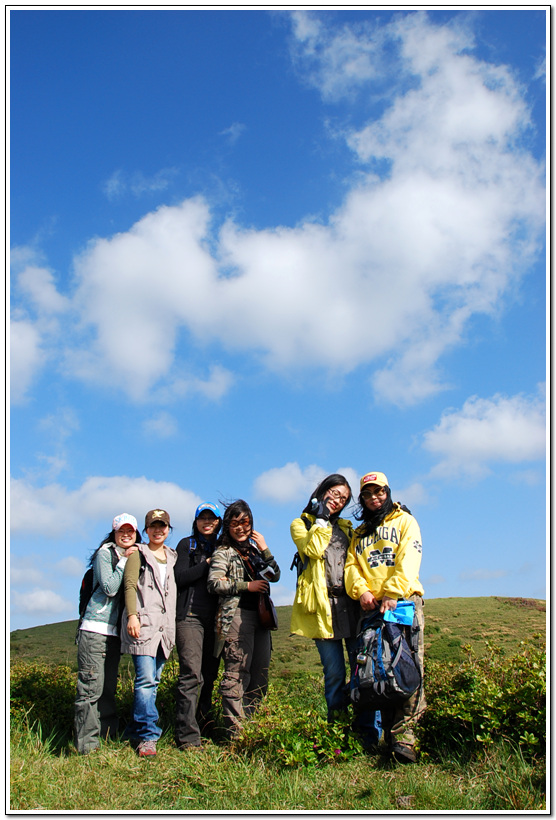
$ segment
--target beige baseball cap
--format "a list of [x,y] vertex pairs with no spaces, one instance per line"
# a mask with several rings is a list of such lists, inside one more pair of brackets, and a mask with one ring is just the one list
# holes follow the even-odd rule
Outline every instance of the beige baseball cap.
[[360,492],[364,486],[368,484],[371,484],[383,487],[388,486],[388,480],[385,474],[381,472],[369,472],[362,477],[360,481]]

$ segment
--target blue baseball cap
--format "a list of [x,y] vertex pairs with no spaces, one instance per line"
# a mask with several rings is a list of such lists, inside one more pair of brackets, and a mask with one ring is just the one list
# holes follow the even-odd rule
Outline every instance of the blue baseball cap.
[[221,514],[218,505],[208,502],[203,502],[196,509],[194,518],[197,519],[202,511],[208,510],[213,513],[217,518],[221,518]]

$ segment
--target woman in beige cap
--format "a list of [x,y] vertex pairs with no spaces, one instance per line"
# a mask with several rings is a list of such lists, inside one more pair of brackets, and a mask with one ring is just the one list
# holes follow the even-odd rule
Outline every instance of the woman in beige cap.
[[348,552],[345,568],[345,583],[348,594],[359,602],[363,612],[395,610],[400,599],[413,602],[415,609],[413,626],[404,627],[409,644],[418,630],[418,644],[415,649],[415,657],[421,673],[421,686],[408,700],[381,709],[384,738],[398,762],[416,762],[416,740],[413,727],[425,708],[423,685],[424,636],[423,591],[419,578],[422,550],[420,529],[414,517],[399,502],[393,502],[387,478],[383,472],[371,471],[363,476],[360,482],[359,509],[354,516],[363,523],[355,530]]

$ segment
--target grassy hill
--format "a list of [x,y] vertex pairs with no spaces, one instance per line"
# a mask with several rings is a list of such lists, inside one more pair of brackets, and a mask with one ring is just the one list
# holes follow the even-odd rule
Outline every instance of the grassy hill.
[[[104,744],[95,755],[76,756],[72,741],[76,673],[75,620],[11,632],[11,668],[10,807],[12,811],[145,812],[339,812],[441,812],[472,813],[545,812],[546,658],[539,640],[527,647],[518,644],[530,635],[547,631],[544,600],[491,598],[432,599],[426,601],[427,687],[428,708],[420,722],[421,755],[415,766],[399,766],[383,746],[377,755],[365,755],[347,724],[327,724],[320,663],[313,641],[289,635],[291,607],[279,607],[280,629],[274,633],[269,693],[259,712],[248,723],[235,743],[209,742],[196,752],[179,752],[173,742],[175,659],[165,666],[157,699],[163,732],[156,761],[141,760],[122,738]],[[123,727],[130,719],[133,697],[133,675],[129,673],[129,656],[123,656],[118,687],[118,707]],[[460,663],[465,644],[471,644],[476,654]]]
[[[486,640],[503,649],[504,653],[511,653],[522,638],[538,631],[544,635],[546,631],[546,602],[541,600],[517,598],[485,597],[469,598],[426,599],[425,607],[426,624],[425,629],[427,659],[457,661],[463,658],[462,646],[469,643],[477,655],[486,653]],[[14,631],[10,635],[11,660],[35,661],[66,665],[76,670],[76,647],[74,643],[77,621],[67,621],[58,623]],[[291,607],[278,607],[279,628],[273,635],[273,649],[272,664],[285,674],[303,671],[319,672],[321,667],[317,651],[312,640],[290,635]]]

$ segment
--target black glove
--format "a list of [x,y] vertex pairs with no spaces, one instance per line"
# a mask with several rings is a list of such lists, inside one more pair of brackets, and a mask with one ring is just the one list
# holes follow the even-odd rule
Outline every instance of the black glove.
[[326,521],[329,520],[331,513],[324,499],[319,501],[315,498],[311,500],[311,511],[315,516],[315,517]]

